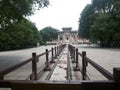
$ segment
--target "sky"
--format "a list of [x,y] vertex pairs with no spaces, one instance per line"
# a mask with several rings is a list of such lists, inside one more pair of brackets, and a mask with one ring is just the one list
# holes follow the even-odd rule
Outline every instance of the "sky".
[[30,20],[34,23],[35,23],[35,24],[38,29],[39,30],[40,30],[48,26],[50,26],[59,30],[61,30],[61,28],[66,27],[72,27],[73,30],[78,30],[78,24],[80,23],[78,23],[80,16],[80,15],[82,11],[85,7],[86,5],[91,3],[91,0],[48,0],[50,1],[50,5],[46,8],[46,7],[42,9],[38,10],[40,11],[35,11],[35,14],[29,17]]

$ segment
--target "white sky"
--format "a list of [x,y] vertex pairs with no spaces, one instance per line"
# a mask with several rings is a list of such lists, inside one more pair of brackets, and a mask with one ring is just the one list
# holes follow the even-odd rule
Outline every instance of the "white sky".
[[37,28],[40,30],[47,26],[50,26],[57,29],[61,30],[61,28],[66,27],[71,27],[74,29],[72,30],[77,30],[78,28],[78,23],[81,11],[82,11],[87,4],[91,3],[91,0],[49,0],[50,2],[50,6],[49,4],[48,8],[44,8],[39,10],[40,11],[36,11],[34,15],[30,16],[29,19],[36,24]]

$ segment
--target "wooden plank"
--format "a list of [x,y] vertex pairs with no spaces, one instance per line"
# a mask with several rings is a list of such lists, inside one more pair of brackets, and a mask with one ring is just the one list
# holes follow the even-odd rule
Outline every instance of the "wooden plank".
[[35,83],[37,84],[31,83],[12,83],[12,90],[81,90],[81,85],[79,84],[56,84],[58,83],[54,84],[48,83],[49,84],[41,83]]

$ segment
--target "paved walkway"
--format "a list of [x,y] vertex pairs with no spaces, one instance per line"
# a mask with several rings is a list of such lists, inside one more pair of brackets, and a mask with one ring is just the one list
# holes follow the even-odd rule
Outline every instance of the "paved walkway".
[[[94,48],[90,46],[89,47],[87,46],[79,46],[81,45],[75,47],[79,49],[79,52],[86,51],[87,53],[87,57],[88,57],[106,69],[112,73],[113,73],[113,67],[120,67],[120,49],[111,49],[103,48],[105,49],[98,48]],[[16,63],[20,62],[18,61],[20,60],[22,61],[24,57],[27,58],[31,56],[31,53],[32,52],[36,50],[37,52],[40,51],[39,53],[42,53],[42,50],[44,51],[46,47],[44,47],[44,50],[43,47],[40,47],[43,49],[37,48],[31,49],[31,51],[28,49],[24,51],[24,50],[17,51],[1,52],[0,53],[0,67],[6,68],[7,65],[12,65],[11,59],[12,61],[16,60]],[[52,75],[51,80],[58,80],[58,79],[62,80],[66,80],[66,71],[67,63],[66,65],[67,55],[67,48],[64,48],[66,49],[62,52],[63,54],[60,59],[59,62],[59,63],[56,67],[55,72],[53,72],[53,77]],[[5,76],[5,79],[20,80],[24,80],[31,72],[31,63],[29,63],[29,64],[13,72],[12,72]],[[91,79],[94,80],[106,80],[106,78],[104,77],[98,72],[90,65],[88,65],[87,70],[89,72],[87,72]],[[73,71],[73,67],[76,65],[72,64],[71,63],[71,68],[72,72],[73,80],[81,80],[81,76],[80,72],[75,72]],[[43,62],[42,58],[40,58],[40,61],[38,65],[43,64],[40,62]],[[79,58],[79,62],[81,62],[80,56]],[[57,78],[55,77],[60,76],[60,78]],[[48,48],[51,49],[51,47]],[[18,59],[17,57],[18,55]]]
[[[8,51],[0,52],[0,71],[1,71],[20,62],[30,58],[32,57],[32,53],[35,52],[37,53],[37,55],[42,53],[45,52],[45,49],[51,50],[51,47],[55,47],[54,45],[50,45],[48,46],[44,46],[33,48],[32,48],[21,50]],[[32,71],[32,67],[31,63],[27,63],[29,64],[25,65],[18,69],[6,75],[5,75],[4,79],[7,80],[24,80],[30,75]],[[37,63],[38,69],[44,62],[45,64],[45,56],[43,56],[39,58],[39,62]]]
[[[75,47],[79,49],[79,52],[86,51],[87,53],[87,57],[88,57],[106,69],[112,73],[113,73],[113,67],[120,67],[120,49],[111,49],[113,48],[109,49],[105,48],[104,49],[100,48],[95,48],[91,46],[81,46],[76,45]],[[66,65],[67,61],[67,54],[68,50],[66,47],[62,53],[62,56],[60,57],[58,65],[56,67],[50,80],[66,80],[67,73],[66,71],[67,63]],[[11,63],[9,63],[12,59],[15,60],[17,59],[19,61],[21,58],[20,56],[23,56],[22,59],[23,57],[27,55],[26,59],[27,57],[30,55],[32,54],[30,53],[36,50],[32,49],[31,48],[31,52],[28,50],[25,50],[24,54],[22,51],[17,51],[17,53],[14,51],[4,52],[0,52],[0,67],[1,65],[4,69],[6,67],[4,66]],[[27,75],[30,75],[28,74],[32,72],[31,71],[29,72],[31,64],[30,65],[22,67],[22,68],[5,76],[5,79],[19,80],[23,80]],[[106,80],[106,78],[104,77],[95,69],[89,64],[87,68],[87,74],[90,76],[91,80]],[[76,80],[81,80],[81,73],[79,71],[75,72],[73,71],[73,67],[76,65],[72,64],[71,63],[71,68],[72,72],[71,70],[72,76],[73,78],[71,79]],[[0,90],[12,90],[10,89],[1,89],[0,87]],[[80,56],[79,58],[79,62],[81,62]],[[38,51],[39,51],[38,48],[34,48]],[[18,55],[18,57],[16,56],[13,55]],[[44,48],[43,52],[45,50]],[[47,75],[49,73],[48,71]],[[3,61],[6,60],[5,62]],[[51,48],[50,46],[49,48]],[[28,56],[28,52],[29,54]],[[41,64],[41,61],[40,62]]]
[[[75,64],[73,64],[71,59],[69,55],[68,45],[67,47],[66,45],[66,47],[62,52],[61,57],[59,59],[57,64],[51,77],[50,80],[70,80],[68,78],[70,75],[71,80],[82,80],[82,76],[80,72],[81,71],[74,71],[73,69],[75,66]],[[68,61],[68,55],[69,57],[69,64]],[[70,64],[69,66],[67,65]]]
[[[120,67],[120,49],[110,48],[102,48],[90,46],[84,45],[85,46],[81,45],[76,45],[76,48],[80,49],[79,50],[79,52],[86,51],[87,55],[87,57],[88,57],[93,60],[93,61],[97,63],[101,66],[108,70],[109,72],[113,73],[113,68],[116,67]],[[97,69],[95,69],[89,64],[87,68],[88,74],[91,78],[93,80],[105,80],[107,79],[103,76],[97,71],[95,70]]]
[[50,80],[66,80],[67,72],[66,74],[67,66],[67,55],[68,51],[66,47],[63,51],[61,56],[57,64],[51,77]]

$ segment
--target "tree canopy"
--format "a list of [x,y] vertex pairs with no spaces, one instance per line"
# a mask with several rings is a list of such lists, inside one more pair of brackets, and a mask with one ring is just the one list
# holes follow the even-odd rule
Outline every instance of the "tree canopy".
[[47,0],[0,0],[0,28],[5,29],[12,24],[12,25],[15,24],[20,21],[23,17],[33,14],[36,9],[39,9],[48,5],[49,3],[49,1]]
[[38,30],[35,25],[35,24],[25,18],[26,16],[30,16],[30,15],[34,14],[34,11],[41,8],[46,7],[49,5],[49,1],[47,0],[0,0],[0,51],[4,50],[8,50],[19,49],[32,47],[37,45],[35,44],[38,43],[38,42],[42,44],[42,38],[39,31]]
[[42,39],[40,34],[34,23],[31,22],[25,19],[23,19],[23,20],[14,26],[9,27],[9,30],[0,30],[0,35],[1,33],[0,38],[0,51],[6,50],[10,50],[19,49],[28,48],[36,46],[37,43],[39,43],[37,42],[42,43],[42,42],[41,38]]
[[92,4],[86,6],[81,15],[81,17],[79,21],[80,21],[79,24],[79,35],[83,37],[84,38],[88,38],[92,40],[99,41],[101,42],[101,46],[104,47],[117,47],[119,46],[120,48],[120,29],[119,31],[120,23],[120,1],[118,0],[92,0]]
[[49,41],[56,40],[58,35],[58,30],[52,27],[47,27],[43,28],[41,31],[40,29],[40,33],[42,37],[44,42]]

